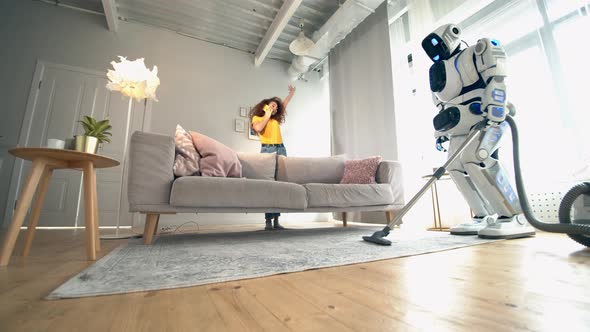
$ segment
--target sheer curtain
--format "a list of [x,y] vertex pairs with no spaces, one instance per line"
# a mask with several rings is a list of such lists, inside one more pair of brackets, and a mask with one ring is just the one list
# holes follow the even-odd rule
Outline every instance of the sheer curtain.
[[[455,7],[444,1],[418,0],[397,0],[390,3],[390,34],[391,38],[394,92],[397,125],[399,158],[404,170],[404,189],[407,198],[413,195],[428,181],[424,177],[433,173],[433,169],[443,165],[447,155],[436,150],[432,120],[438,111],[432,102],[428,71],[432,63],[420,46],[422,39],[436,27],[435,16],[442,17]],[[444,208],[442,212],[445,224],[463,223],[465,218],[469,218],[469,208],[454,188],[454,184],[449,181],[443,181],[437,185],[440,192],[439,202]],[[426,195],[404,218],[404,229],[412,229],[421,230],[432,225],[433,214],[431,198]]]
[[[405,3],[407,12],[402,15],[390,25],[393,70],[394,76],[394,91],[396,110],[398,141],[400,160],[404,166],[407,192],[414,192],[415,187],[422,184],[415,180],[423,175],[432,173],[432,169],[443,156],[434,149],[433,140],[432,118],[436,110],[431,101],[431,95],[429,85],[428,69],[431,64],[429,58],[422,52],[420,43],[423,37],[431,30],[434,23],[432,11],[429,0],[399,1]],[[390,12],[390,15],[399,15],[394,12]]]
[[[387,13],[386,4],[379,7],[329,53],[329,69],[332,127],[332,154],[337,155],[343,154],[352,159],[364,158],[375,155],[380,155],[386,160],[397,160],[398,156],[393,97],[393,89]],[[382,223],[386,221],[383,213],[349,213],[349,221],[377,222]]]

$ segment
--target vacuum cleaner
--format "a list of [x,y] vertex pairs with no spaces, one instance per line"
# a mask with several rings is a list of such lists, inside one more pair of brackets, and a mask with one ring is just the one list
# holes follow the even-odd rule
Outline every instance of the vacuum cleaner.
[[[590,247],[590,219],[572,219],[572,208],[579,197],[585,202],[590,202],[590,182],[583,182],[574,186],[566,193],[559,206],[559,223],[549,223],[541,221],[534,216],[525,191],[520,167],[519,148],[519,139],[517,127],[515,122],[511,115],[507,115],[506,120],[510,127],[512,135],[514,167],[516,185],[519,201],[525,217],[532,226],[543,231],[555,233],[565,233],[573,240],[587,247]],[[418,192],[400,211],[392,221],[381,230],[374,233],[370,236],[364,236],[362,240],[381,245],[392,245],[391,241],[386,239],[393,227],[401,224],[403,216],[407,213],[431,186],[436,181],[446,172],[446,168],[456,159],[458,158],[465,149],[480,133],[487,125],[487,119],[476,124],[473,128],[465,141],[448,159],[446,163],[434,172],[429,180]]]

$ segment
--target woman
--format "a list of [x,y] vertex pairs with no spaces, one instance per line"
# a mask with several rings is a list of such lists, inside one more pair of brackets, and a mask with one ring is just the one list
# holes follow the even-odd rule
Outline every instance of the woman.
[[[287,152],[282,139],[280,126],[285,120],[287,106],[294,94],[296,89],[292,85],[288,85],[288,96],[283,100],[277,97],[262,100],[251,110],[249,116],[251,120],[251,126],[257,132],[261,142],[261,153],[276,153],[279,155],[287,156]],[[280,230],[285,228],[279,224],[279,219],[280,213],[265,213],[266,230],[278,229]],[[271,225],[271,219],[273,222]]]

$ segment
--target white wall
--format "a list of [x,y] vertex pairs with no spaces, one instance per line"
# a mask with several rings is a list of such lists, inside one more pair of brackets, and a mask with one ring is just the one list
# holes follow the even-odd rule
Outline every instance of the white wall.
[[[263,98],[274,96],[285,97],[289,82],[287,74],[288,63],[267,59],[259,69],[254,67],[252,54],[178,35],[173,32],[133,23],[119,22],[119,31],[114,33],[107,31],[105,17],[31,1],[5,0],[0,3],[0,79],[0,143],[0,215],[4,215],[7,194],[14,159],[6,154],[7,149],[17,144],[36,61],[41,60],[107,72],[111,61],[122,55],[132,60],[144,56],[147,67],[158,66],[161,85],[157,92],[160,101],[153,104],[151,119],[151,132],[172,135],[177,123],[189,130],[199,131],[239,151],[259,151],[260,142],[247,139],[247,133],[234,132],[234,119],[239,117],[239,107],[253,105]],[[308,82],[296,81],[297,92],[289,107],[286,122],[283,126],[285,144],[290,156],[330,156],[329,92],[326,78],[322,81],[312,79]],[[198,218],[203,222],[239,223],[264,219],[261,215],[217,215]],[[305,214],[301,216],[287,216],[287,219],[328,220],[328,214]]]

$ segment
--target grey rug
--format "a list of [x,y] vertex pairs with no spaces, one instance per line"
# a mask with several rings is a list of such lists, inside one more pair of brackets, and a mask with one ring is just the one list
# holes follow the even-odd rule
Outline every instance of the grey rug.
[[182,234],[160,237],[150,246],[143,245],[141,239],[131,239],[65,283],[48,295],[47,299],[71,298],[176,288],[300,271],[428,253],[491,242],[472,236],[452,236],[447,233],[427,232],[408,234],[395,230],[387,237],[394,242],[392,246],[379,246],[362,240],[362,235],[369,235],[381,228],[369,227],[349,227],[345,228],[313,228],[278,231],[254,231],[230,233]]

